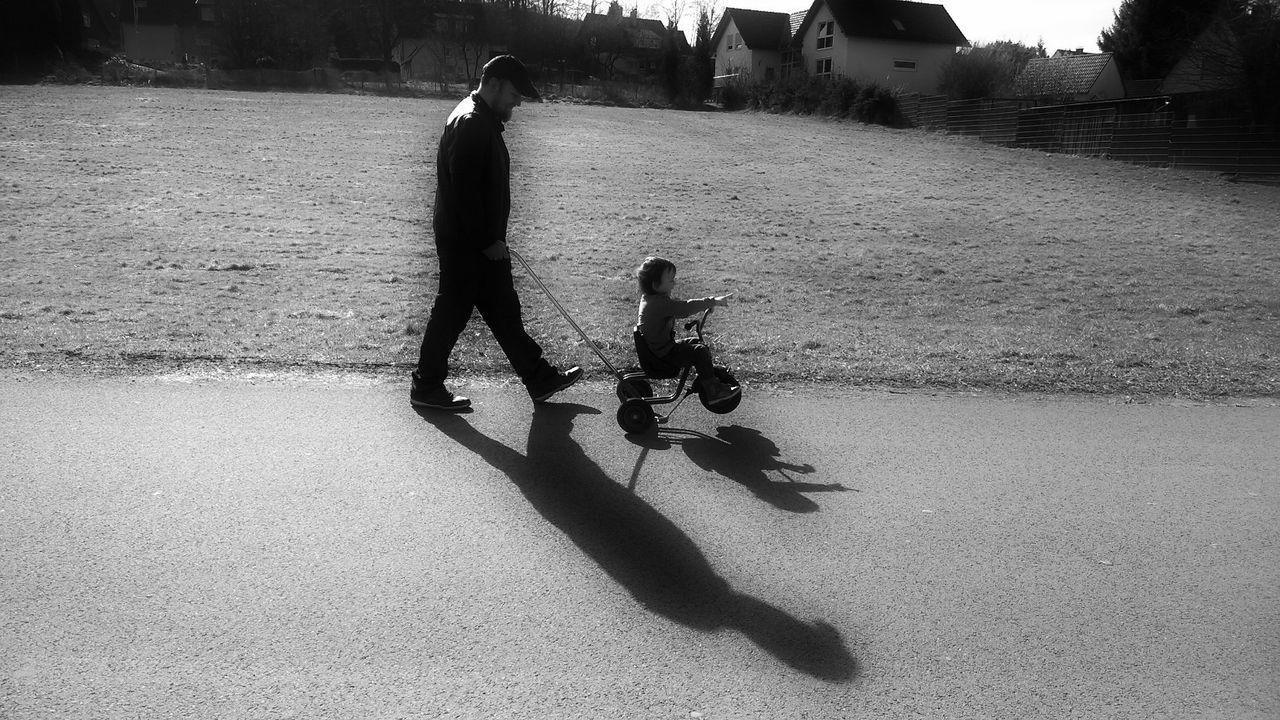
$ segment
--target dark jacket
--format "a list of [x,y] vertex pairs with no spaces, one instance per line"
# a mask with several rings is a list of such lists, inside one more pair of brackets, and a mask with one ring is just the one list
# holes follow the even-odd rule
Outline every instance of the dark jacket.
[[683,318],[706,310],[714,306],[715,301],[712,297],[690,300],[673,299],[668,293],[643,294],[639,305],[637,329],[641,331],[651,351],[660,358],[669,354],[675,346],[676,342],[674,331],[676,318]]
[[433,222],[437,250],[441,256],[464,256],[481,251],[496,242],[505,241],[510,210],[509,155],[502,134],[504,127],[494,112],[477,93],[473,93],[457,105],[449,117],[439,143],[437,159],[437,184]]

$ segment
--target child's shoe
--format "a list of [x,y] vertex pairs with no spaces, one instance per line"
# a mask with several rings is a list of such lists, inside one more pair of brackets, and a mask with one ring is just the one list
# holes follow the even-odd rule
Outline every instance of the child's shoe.
[[703,381],[702,385],[707,397],[708,404],[719,404],[731,400],[741,394],[741,387],[733,386],[727,386],[717,378],[714,378]]

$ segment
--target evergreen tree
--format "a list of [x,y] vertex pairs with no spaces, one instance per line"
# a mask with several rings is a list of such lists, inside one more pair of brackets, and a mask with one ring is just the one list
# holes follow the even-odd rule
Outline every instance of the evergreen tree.
[[699,10],[698,22],[696,27],[694,51],[691,66],[692,79],[690,85],[692,104],[701,104],[711,96],[714,74],[714,62],[712,58],[711,38],[713,33],[712,9],[704,4]]
[[1254,0],[1233,24],[1240,43],[1240,50],[1243,57],[1244,92],[1253,121],[1280,130],[1280,0]]
[[1114,21],[1111,27],[1102,31],[1097,44],[1102,51],[1113,53],[1118,69],[1127,80],[1151,80],[1165,77],[1215,15],[1224,13],[1229,17],[1239,16],[1249,0],[1124,0],[1113,15]]

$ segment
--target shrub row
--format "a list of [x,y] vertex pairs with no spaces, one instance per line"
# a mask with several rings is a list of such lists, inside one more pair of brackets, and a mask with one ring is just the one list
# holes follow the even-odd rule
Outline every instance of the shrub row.
[[722,106],[727,110],[749,109],[780,114],[785,113],[826,116],[888,126],[900,126],[903,120],[894,92],[875,83],[863,83],[851,78],[827,78],[803,77],[768,83],[733,82],[722,88],[720,96]]

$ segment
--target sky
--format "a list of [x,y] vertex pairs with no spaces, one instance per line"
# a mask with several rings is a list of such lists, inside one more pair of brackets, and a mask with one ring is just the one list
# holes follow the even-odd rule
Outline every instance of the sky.
[[[1121,4],[1121,0],[927,0],[945,7],[961,31],[971,43],[985,44],[1000,40],[1013,40],[1032,46],[1042,39],[1050,56],[1057,49],[1083,49],[1088,52],[1098,52],[1097,39],[1101,32],[1112,25],[1116,8]],[[808,9],[813,0],[717,0],[717,9],[732,7],[790,13]]]

